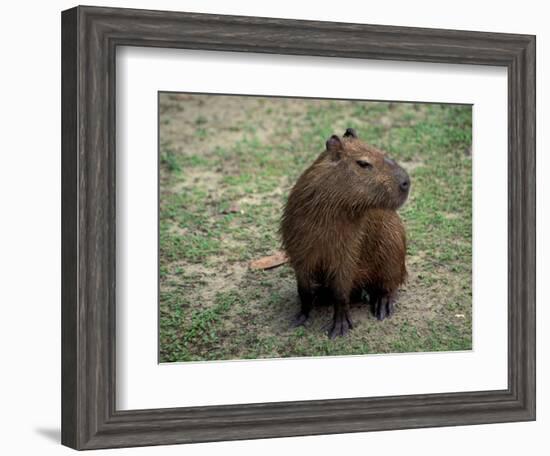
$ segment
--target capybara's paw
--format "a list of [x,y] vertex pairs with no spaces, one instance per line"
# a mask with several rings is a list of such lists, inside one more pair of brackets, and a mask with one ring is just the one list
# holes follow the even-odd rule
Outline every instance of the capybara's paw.
[[374,313],[376,318],[381,321],[392,316],[395,309],[394,304],[395,300],[392,294],[386,294],[379,297],[376,301],[374,305]]
[[337,317],[335,317],[329,330],[328,335],[331,339],[335,339],[337,337],[342,337],[348,334],[349,330],[353,329],[353,324],[351,318],[347,312]]
[[304,313],[305,312],[299,312],[294,318],[291,323],[291,327],[295,328],[300,326],[304,326],[307,321],[308,321],[309,317],[309,315]]

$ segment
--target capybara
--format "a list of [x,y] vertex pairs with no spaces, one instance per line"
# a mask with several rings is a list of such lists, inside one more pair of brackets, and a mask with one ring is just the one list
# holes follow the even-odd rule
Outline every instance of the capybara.
[[411,183],[407,172],[382,151],[360,140],[353,129],[348,128],[343,137],[331,136],[326,143],[326,149],[299,178],[291,191],[282,216],[280,230],[283,247],[295,272],[302,307],[292,323],[297,326],[305,323],[315,302],[325,300],[334,305],[334,317],[328,333],[331,338],[345,335],[353,326],[349,311],[350,301],[356,299],[365,291],[373,305],[374,314],[380,321],[393,314],[397,288],[405,281],[407,274],[405,262],[406,248],[406,235],[404,225],[396,211],[404,204],[408,196]]

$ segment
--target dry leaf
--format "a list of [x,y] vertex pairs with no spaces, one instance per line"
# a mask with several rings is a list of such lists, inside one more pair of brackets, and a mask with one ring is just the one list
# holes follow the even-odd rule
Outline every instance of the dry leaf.
[[283,252],[278,252],[273,255],[254,260],[250,264],[251,269],[260,269],[262,270],[274,268],[281,265],[289,261],[287,257]]
[[240,207],[237,203],[233,203],[229,208],[222,211],[223,214],[239,213],[243,213],[243,212]]

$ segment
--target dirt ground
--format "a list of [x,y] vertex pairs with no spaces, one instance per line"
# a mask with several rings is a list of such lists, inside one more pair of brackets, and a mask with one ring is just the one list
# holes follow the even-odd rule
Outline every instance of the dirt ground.
[[[160,159],[160,362],[428,351],[470,350],[472,346],[471,277],[471,106],[199,95],[163,93],[159,97]],[[290,322],[300,307],[293,272],[288,265],[265,271],[251,270],[248,262],[280,250],[280,241],[277,232],[281,210],[293,182],[324,148],[324,142],[332,133],[342,134],[348,126],[355,128],[362,139],[384,149],[409,172],[412,182],[411,197],[400,213],[407,227],[409,280],[400,292],[395,316],[379,323],[366,303],[353,305],[351,312],[355,327],[347,337],[329,340],[325,328],[332,316],[331,307],[315,307],[307,327],[291,328]]]

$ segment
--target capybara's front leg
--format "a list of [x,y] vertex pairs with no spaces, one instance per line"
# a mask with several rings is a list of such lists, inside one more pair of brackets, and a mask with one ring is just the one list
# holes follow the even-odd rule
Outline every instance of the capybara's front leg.
[[375,299],[374,304],[374,313],[376,318],[381,321],[392,316],[394,312],[395,297],[395,293],[385,292],[383,291],[378,293]]
[[353,327],[349,307],[349,293],[334,293],[334,314],[332,324],[329,330],[328,334],[331,339],[341,336],[345,336]]
[[296,327],[304,325],[309,318],[310,313],[312,308],[315,297],[315,290],[312,286],[302,283],[298,283],[298,293],[300,298],[301,304],[301,308],[294,318],[292,322],[292,326]]

